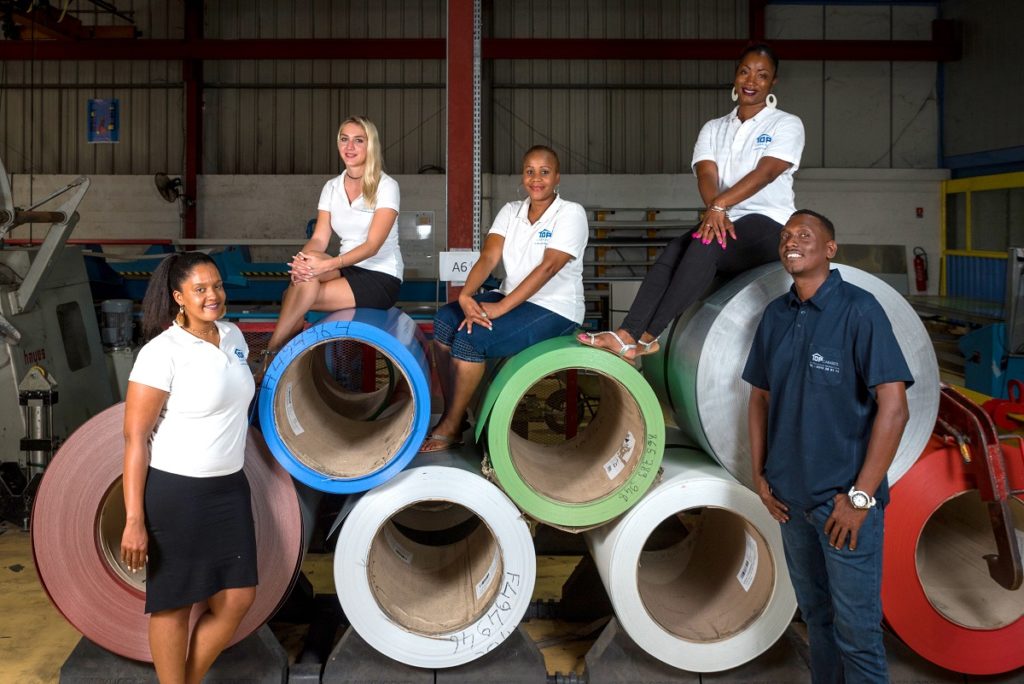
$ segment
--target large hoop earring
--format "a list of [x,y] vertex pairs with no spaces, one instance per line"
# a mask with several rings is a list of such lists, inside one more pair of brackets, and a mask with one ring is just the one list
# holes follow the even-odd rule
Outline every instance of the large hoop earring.
[[731,99],[734,103],[738,100],[738,94],[734,85],[731,90]]
[[559,195],[559,191],[560,185],[556,185],[555,190],[554,188],[554,193],[556,196]]
[[777,106],[777,98],[774,93],[769,93],[766,98],[766,105],[768,108],[775,109]]
[[185,327],[185,310],[183,305],[179,305],[179,309],[177,315],[175,316],[175,320],[181,327]]

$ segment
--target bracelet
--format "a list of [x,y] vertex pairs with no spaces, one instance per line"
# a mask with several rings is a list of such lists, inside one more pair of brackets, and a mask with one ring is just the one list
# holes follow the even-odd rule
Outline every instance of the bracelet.
[[727,213],[727,208],[723,207],[713,204],[706,210],[710,211],[722,213]]

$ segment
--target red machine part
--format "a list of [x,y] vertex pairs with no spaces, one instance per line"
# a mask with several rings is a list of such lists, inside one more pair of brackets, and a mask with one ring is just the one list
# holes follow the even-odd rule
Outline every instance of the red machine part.
[[1010,416],[1015,415],[1024,415],[1024,383],[1018,380],[1010,380],[1007,385],[1008,400],[998,399],[990,399],[981,406],[989,415],[997,427],[1003,430],[1014,431],[1022,427],[1022,423]]

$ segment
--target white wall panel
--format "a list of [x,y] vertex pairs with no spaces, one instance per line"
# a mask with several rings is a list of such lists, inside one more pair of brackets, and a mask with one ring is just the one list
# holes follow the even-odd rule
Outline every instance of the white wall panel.
[[[941,181],[948,175],[940,170],[880,169],[810,169],[799,173],[795,187],[798,205],[821,211],[836,223],[840,244],[903,244],[910,264],[913,246],[921,245],[932,255],[938,254]],[[314,215],[317,197],[328,174],[306,175],[208,175],[199,177],[199,236],[213,238],[301,238],[306,221]],[[96,175],[80,209],[81,219],[74,237],[138,238],[177,237],[181,232],[177,205],[164,202],[155,191],[151,176]],[[648,175],[567,174],[562,177],[561,192],[566,198],[589,207],[682,207],[700,204],[694,177],[689,173]],[[404,211],[435,211],[435,230],[446,233],[444,175],[398,175]],[[504,203],[517,197],[518,175],[485,175],[483,182],[484,201],[483,221],[486,228]],[[12,180],[16,203],[27,204],[31,189],[37,198],[69,181],[71,176],[28,176],[15,174]],[[16,228],[13,237],[27,237],[28,226]],[[271,258],[262,251],[258,251],[257,259]],[[923,218],[916,217],[917,206],[924,210]],[[934,293],[938,281],[934,277],[930,284]]]

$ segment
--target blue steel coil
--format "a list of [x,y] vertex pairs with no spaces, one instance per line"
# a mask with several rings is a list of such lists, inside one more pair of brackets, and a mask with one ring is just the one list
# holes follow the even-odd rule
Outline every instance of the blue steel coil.
[[[385,311],[372,309],[347,309],[335,312],[295,337],[276,356],[264,376],[258,401],[260,423],[272,454],[295,479],[319,491],[342,494],[362,492],[384,483],[401,471],[414,458],[427,432],[430,416],[429,366],[425,350],[425,339],[411,318],[394,308]],[[368,346],[384,359],[386,369],[396,381],[369,392],[355,392],[335,382],[326,362],[333,346],[344,343],[351,349],[353,342]]]

